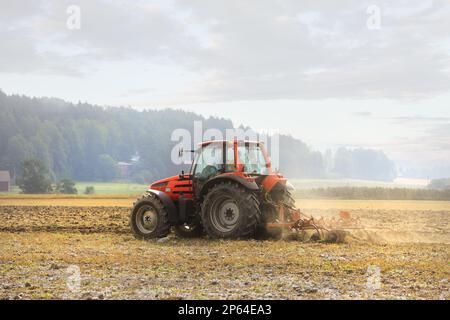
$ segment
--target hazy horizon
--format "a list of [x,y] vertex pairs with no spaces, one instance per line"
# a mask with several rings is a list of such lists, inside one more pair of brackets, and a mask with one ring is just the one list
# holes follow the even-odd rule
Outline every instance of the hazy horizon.
[[[212,3],[198,0],[184,1],[60,1],[2,2],[1,20],[2,54],[0,61],[0,88],[7,94],[54,97],[75,103],[81,101],[104,106],[130,106],[137,109],[150,108],[171,108],[188,110],[207,116],[218,116],[231,119],[236,127],[242,124],[259,131],[270,130],[293,135],[321,151],[342,146],[381,149],[397,164],[401,174],[426,176],[430,170],[450,171],[450,37],[450,3],[446,1],[346,1],[338,3],[331,1],[288,1],[274,2],[268,1]],[[70,20],[76,12],[71,5],[79,10],[79,27],[70,28]],[[369,25],[374,17],[378,19],[372,29]]]

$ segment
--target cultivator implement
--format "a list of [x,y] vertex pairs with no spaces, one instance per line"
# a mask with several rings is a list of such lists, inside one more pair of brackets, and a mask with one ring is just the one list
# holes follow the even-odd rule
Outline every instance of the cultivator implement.
[[343,242],[347,233],[344,229],[353,226],[359,222],[359,220],[352,217],[350,213],[342,210],[339,214],[339,218],[325,219],[324,218],[316,219],[303,213],[299,209],[293,208],[287,208],[283,205],[279,205],[279,217],[277,221],[265,224],[268,230],[282,230],[282,234],[285,236],[290,237],[294,236],[302,240],[311,241],[334,242]]

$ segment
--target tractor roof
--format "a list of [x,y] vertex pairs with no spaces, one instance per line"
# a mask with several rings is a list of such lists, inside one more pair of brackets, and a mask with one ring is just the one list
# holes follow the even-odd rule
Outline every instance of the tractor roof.
[[[233,144],[234,142],[234,140],[207,140],[209,141],[204,141],[200,143],[199,142],[199,146],[203,147],[208,145],[212,143],[222,143]],[[262,142],[256,141],[251,141],[247,140],[241,141],[243,140],[238,140],[238,143],[258,144],[262,144]]]

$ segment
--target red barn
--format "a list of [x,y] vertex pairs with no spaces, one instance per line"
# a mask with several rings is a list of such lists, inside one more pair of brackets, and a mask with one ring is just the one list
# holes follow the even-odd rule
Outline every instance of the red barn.
[[10,176],[9,171],[0,171],[0,192],[10,192],[10,188],[11,180]]

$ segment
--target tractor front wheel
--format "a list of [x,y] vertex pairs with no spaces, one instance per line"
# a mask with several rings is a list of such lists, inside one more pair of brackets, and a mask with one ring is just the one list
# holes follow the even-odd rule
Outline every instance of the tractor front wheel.
[[202,223],[205,230],[210,237],[214,239],[227,239],[248,238],[254,236],[261,219],[261,214],[259,206],[259,202],[255,194],[245,188],[230,182],[225,182],[216,185],[207,193],[202,205]]
[[135,237],[139,239],[149,239],[166,237],[170,231],[170,224],[168,218],[168,213],[163,204],[154,194],[148,192],[138,199],[134,206],[130,216],[130,225]]

